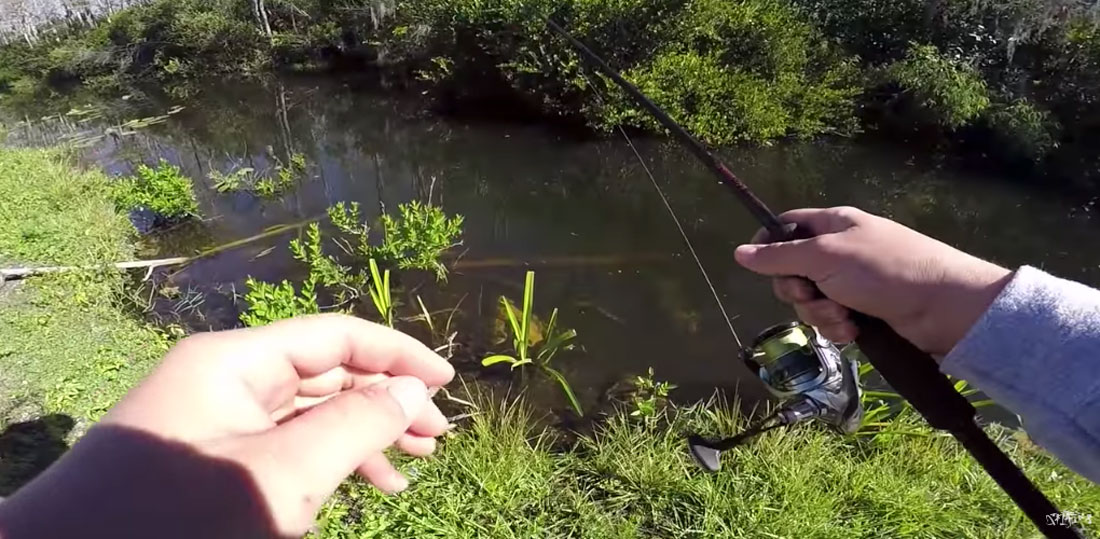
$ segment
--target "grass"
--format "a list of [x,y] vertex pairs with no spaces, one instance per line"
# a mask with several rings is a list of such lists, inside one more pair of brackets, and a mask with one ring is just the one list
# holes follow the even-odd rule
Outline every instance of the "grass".
[[[0,291],[0,431],[22,422],[61,417],[73,427],[72,432],[49,432],[50,437],[69,441],[99,417],[147,372],[170,344],[167,334],[144,324],[131,315],[123,276],[114,272],[87,272],[34,278],[18,284],[8,283]],[[0,148],[0,251],[3,265],[42,264],[78,265],[129,258],[133,250],[131,225],[115,208],[110,195],[110,180],[101,173],[75,171],[61,152],[50,150],[17,150]],[[5,454],[0,479],[0,492],[8,492],[28,476],[36,461],[35,454]]]
[[[687,456],[682,432],[700,428],[712,431],[716,419],[730,434],[743,418],[716,405],[663,411],[657,423],[631,418],[626,411],[612,415],[593,435],[569,442],[554,431],[535,427],[538,417],[520,401],[491,404],[487,398],[475,398],[481,411],[443,443],[436,458],[404,462],[402,469],[414,478],[412,488],[401,496],[385,497],[359,482],[347,482],[322,513],[316,537],[931,537],[1035,537],[1034,528],[979,467],[948,438],[937,436],[899,436],[862,440],[842,437],[809,425],[769,434],[728,454],[726,471],[712,475],[699,471]],[[1094,514],[1100,511],[1100,489],[1066,471],[1050,457],[1005,430],[990,429],[1044,491],[1065,509]]]

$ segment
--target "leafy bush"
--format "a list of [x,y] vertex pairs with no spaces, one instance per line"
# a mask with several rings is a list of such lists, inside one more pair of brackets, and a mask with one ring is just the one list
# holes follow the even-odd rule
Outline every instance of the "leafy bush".
[[144,164],[139,166],[134,176],[118,179],[113,188],[113,197],[119,209],[128,210],[146,208],[166,218],[179,219],[198,215],[198,204],[194,193],[191,179],[183,175],[179,168],[162,159],[155,169]]
[[912,45],[905,59],[888,67],[888,74],[901,88],[910,93],[914,101],[924,110],[934,117],[934,122],[952,129],[958,128],[968,123],[990,107],[990,99],[985,82],[972,67],[942,55],[936,47],[931,45]]
[[376,257],[382,261],[395,264],[402,269],[418,269],[434,271],[438,280],[446,280],[447,270],[440,260],[444,251],[456,245],[462,229],[463,216],[448,217],[439,207],[414,201],[398,205],[399,216],[395,218],[388,214],[381,215],[381,220],[384,236],[382,245],[369,249],[369,257]]
[[248,289],[244,299],[248,304],[248,309],[239,316],[241,320],[247,327],[256,327],[266,325],[272,322],[304,315],[320,313],[316,291],[316,283],[313,278],[307,279],[301,286],[301,290],[297,291],[289,281],[284,281],[279,284],[272,284],[250,278],[246,282]]
[[[625,0],[575,0],[555,3],[556,17],[573,33],[618,68],[703,139],[718,144],[740,141],[763,142],[788,135],[809,136],[828,132],[851,133],[854,129],[854,98],[860,91],[854,65],[829,44],[807,19],[783,0],[749,0],[738,2],[715,0]],[[534,13],[548,14],[549,4],[536,0],[497,0],[488,4],[415,0],[401,4],[395,16],[397,35],[382,36],[383,45],[402,52],[414,69],[455,95],[478,95],[508,87],[526,102],[550,114],[579,115],[592,125],[606,129],[622,123],[653,130],[658,126],[614,87],[600,84],[567,43],[544,27]]]

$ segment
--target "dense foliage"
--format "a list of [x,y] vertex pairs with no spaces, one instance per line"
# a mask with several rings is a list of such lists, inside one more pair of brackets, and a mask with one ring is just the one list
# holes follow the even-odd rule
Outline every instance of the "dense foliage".
[[312,67],[325,64],[373,73],[390,85],[422,87],[446,109],[515,116],[560,117],[604,130],[623,124],[652,131],[659,127],[608,81],[589,72],[569,45],[546,28],[542,18],[552,16],[636,83],[695,133],[710,143],[766,143],[775,139],[878,130],[903,133],[918,130],[940,142],[978,144],[979,153],[1040,165],[1078,163],[1062,175],[1090,170],[1100,133],[1100,31],[1087,3],[1062,0],[427,0],[325,2],[313,0],[270,1],[261,20],[249,0],[158,0],[117,13],[89,31],[34,45],[19,43],[0,48],[0,93],[40,95],[51,87],[79,82],[107,90],[131,80],[186,81],[201,73],[253,74],[270,67]]

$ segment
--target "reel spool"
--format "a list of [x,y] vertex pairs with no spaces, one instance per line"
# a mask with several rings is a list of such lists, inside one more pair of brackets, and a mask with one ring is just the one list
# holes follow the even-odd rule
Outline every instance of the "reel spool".
[[706,470],[713,472],[720,470],[720,454],[763,432],[812,419],[818,419],[841,433],[849,434],[858,429],[862,421],[863,413],[858,382],[858,365],[844,356],[835,344],[821,336],[813,327],[799,322],[792,322],[774,326],[762,332],[753,342],[751,348],[744,350],[742,358],[750,368],[783,403],[775,412],[736,436],[716,441],[693,435],[689,437],[689,450],[697,462]]

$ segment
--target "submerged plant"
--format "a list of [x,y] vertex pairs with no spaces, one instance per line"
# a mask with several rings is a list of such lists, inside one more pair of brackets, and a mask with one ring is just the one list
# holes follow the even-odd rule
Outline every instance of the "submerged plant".
[[113,187],[112,196],[119,208],[127,211],[144,208],[168,219],[180,219],[198,215],[198,204],[194,193],[191,179],[184,175],[180,168],[162,159],[155,168],[143,164],[138,167],[134,176],[120,178]]
[[542,334],[536,337],[537,322],[533,313],[534,280],[535,271],[528,271],[526,275],[522,310],[518,314],[512,303],[505,296],[500,297],[501,308],[506,314],[508,323],[513,336],[512,343],[514,355],[498,354],[487,357],[482,360],[482,365],[486,367],[502,363],[508,363],[512,370],[528,365],[535,365],[544,374],[558,383],[569,402],[578,415],[583,415],[583,410],[571,386],[562,373],[550,365],[551,360],[561,350],[569,350],[573,348],[572,340],[577,336],[577,332],[572,329],[555,332],[558,313],[558,308],[553,309]]
[[440,260],[444,251],[458,244],[458,238],[461,234],[463,219],[462,215],[449,217],[439,207],[415,200],[398,206],[399,216],[395,218],[385,213],[381,218],[384,237],[382,245],[370,249],[370,255],[383,261],[391,263],[402,269],[418,269],[434,271],[438,280],[446,280],[447,270]]

